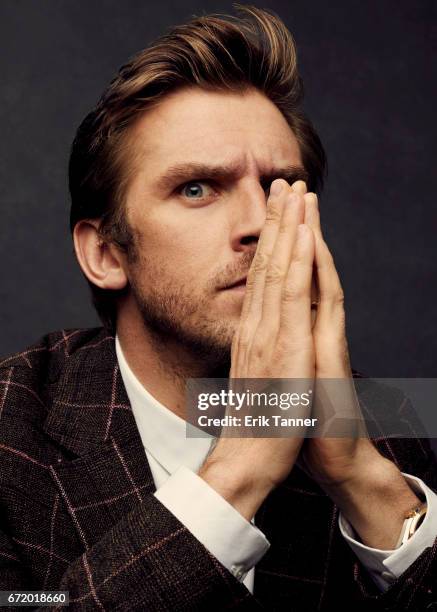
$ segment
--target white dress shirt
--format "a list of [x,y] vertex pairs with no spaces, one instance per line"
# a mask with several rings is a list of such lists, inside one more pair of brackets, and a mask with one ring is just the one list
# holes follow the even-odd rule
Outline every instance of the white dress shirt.
[[[186,421],[175,414],[154,398],[139,381],[130,368],[124,356],[117,335],[115,341],[120,371],[146,453],[157,490],[154,495],[207,549],[253,593],[254,577],[254,567],[271,545],[262,532],[254,525],[254,521],[249,522],[230,504],[202,479],[197,474],[210,449],[213,437],[186,438]],[[396,550],[380,550],[368,547],[355,539],[356,535],[351,525],[340,512],[339,525],[341,533],[381,590],[386,590],[395,579],[401,575],[428,546],[432,546],[437,533],[437,495],[418,478],[403,473],[411,488],[426,497],[428,509],[423,522],[409,541]]]

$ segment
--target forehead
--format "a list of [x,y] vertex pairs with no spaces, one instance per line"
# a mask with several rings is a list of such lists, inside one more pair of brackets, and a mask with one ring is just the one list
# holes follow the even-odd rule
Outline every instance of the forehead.
[[158,172],[167,166],[188,161],[195,163],[230,163],[237,162],[253,168],[258,172],[269,171],[273,166],[302,163],[296,138],[284,117],[274,104],[258,91],[250,90],[244,93],[211,92],[195,88],[187,88],[168,95],[154,107],[150,109],[136,122],[131,132],[131,141],[142,162],[147,163],[148,172]]

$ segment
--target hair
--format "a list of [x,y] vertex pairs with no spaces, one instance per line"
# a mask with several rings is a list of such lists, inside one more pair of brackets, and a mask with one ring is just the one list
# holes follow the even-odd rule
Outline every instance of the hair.
[[[87,115],[79,127],[72,145],[69,166],[69,186],[71,197],[70,226],[72,233],[76,224],[83,219],[99,219],[99,231],[101,239],[113,243],[131,258],[134,251],[134,237],[126,219],[124,203],[125,195],[134,164],[129,163],[133,156],[132,146],[128,141],[129,129],[140,116],[169,93],[187,86],[196,86],[205,90],[229,92],[242,92],[250,88],[257,89],[273,102],[286,119],[298,142],[303,164],[309,178],[307,184],[309,190],[318,193],[322,190],[327,166],[326,156],[321,142],[312,124],[301,108],[304,93],[302,77],[298,74],[296,48],[292,35],[281,20],[273,13],[251,6],[236,5],[237,15],[208,15],[194,18],[186,24],[178,25],[134,56],[121,68],[102,95],[94,109]],[[102,323],[111,330],[115,329],[117,302],[123,291],[103,290],[89,281],[93,302]]]

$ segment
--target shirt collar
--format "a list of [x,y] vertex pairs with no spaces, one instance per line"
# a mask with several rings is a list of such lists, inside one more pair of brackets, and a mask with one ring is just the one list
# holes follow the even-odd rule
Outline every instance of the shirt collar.
[[182,465],[197,472],[203,463],[211,446],[212,437],[186,438],[186,421],[167,408],[148,392],[135,375],[128,364],[123,352],[117,334],[115,338],[116,353],[120,371],[144,447],[170,475]]

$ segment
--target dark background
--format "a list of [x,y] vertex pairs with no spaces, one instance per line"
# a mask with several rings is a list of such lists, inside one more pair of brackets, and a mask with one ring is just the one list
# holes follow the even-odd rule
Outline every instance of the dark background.
[[[435,94],[432,70],[436,16],[435,0],[413,2],[409,0],[324,2],[278,1],[254,3],[274,10],[284,19],[296,39],[301,72],[306,86],[306,110],[314,121],[328,153],[330,176],[321,202],[322,220],[345,289],[349,346],[354,367],[373,377],[437,377],[435,362],[437,340],[436,313],[436,216]],[[2,266],[0,289],[0,355],[23,349],[42,335],[56,329],[100,324],[90,304],[88,289],[73,256],[68,224],[69,202],[66,173],[69,149],[75,130],[119,66],[167,28],[196,14],[231,11],[231,2],[195,2],[120,0],[2,0],[0,7],[1,73],[0,138],[0,254]]]

